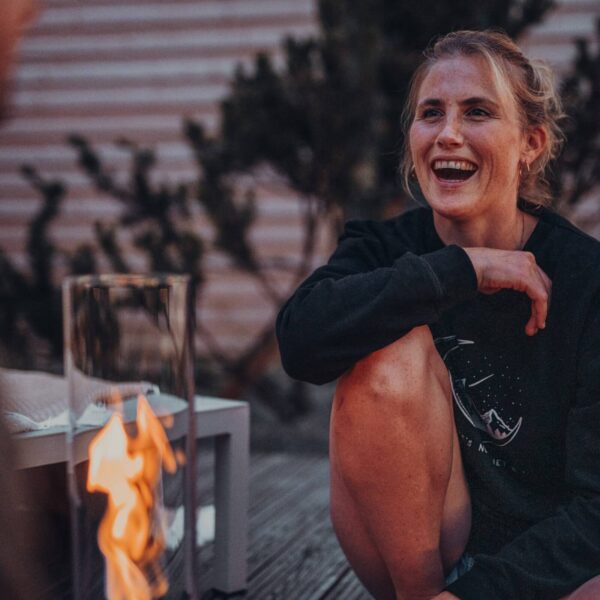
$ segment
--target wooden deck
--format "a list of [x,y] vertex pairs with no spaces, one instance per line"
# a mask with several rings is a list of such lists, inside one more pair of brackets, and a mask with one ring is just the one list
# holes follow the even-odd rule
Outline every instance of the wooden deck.
[[[253,453],[251,457],[250,484],[248,567],[248,587],[245,594],[224,595],[210,589],[213,554],[212,543],[199,550],[199,600],[220,600],[226,596],[234,600],[367,600],[371,597],[362,587],[351,570],[336,540],[329,518],[329,467],[327,458],[321,455],[279,453]],[[35,506],[44,497],[46,519],[41,530],[47,546],[42,555],[52,577],[46,583],[43,600],[71,600],[68,502],[59,491],[66,489],[64,463],[30,470],[38,474]],[[213,504],[214,457],[211,444],[203,441],[199,447],[198,482],[201,506]],[[90,598],[103,597],[103,577],[91,579]],[[103,562],[98,554],[98,570],[103,572]],[[175,570],[183,575],[179,557]]]
[[[248,587],[246,594],[229,597],[262,600],[368,600],[370,596],[359,583],[349,566],[338,545],[329,520],[329,505],[328,462],[326,457],[277,453],[273,454],[253,454],[251,461],[250,500],[249,520]],[[224,596],[206,589],[210,578],[212,548],[210,545],[201,550],[201,576],[202,600],[217,600]],[[203,504],[211,501],[210,482],[210,453],[206,452],[200,462],[201,474],[200,483],[203,490],[201,500]]]

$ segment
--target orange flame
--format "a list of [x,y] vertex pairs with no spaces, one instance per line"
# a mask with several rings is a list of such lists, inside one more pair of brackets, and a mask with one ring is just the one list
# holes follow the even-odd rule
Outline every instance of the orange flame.
[[108,494],[108,505],[98,530],[98,544],[105,558],[106,570],[106,595],[109,600],[151,600],[165,595],[168,590],[168,582],[160,566],[160,559],[165,546],[163,526],[160,517],[160,500],[157,496],[161,473],[161,464],[169,472],[174,472],[178,465],[163,427],[144,396],[139,395],[137,407],[137,436],[131,437],[126,434],[121,415],[115,413],[90,444],[89,451],[90,462],[86,489],[91,492],[98,491]]

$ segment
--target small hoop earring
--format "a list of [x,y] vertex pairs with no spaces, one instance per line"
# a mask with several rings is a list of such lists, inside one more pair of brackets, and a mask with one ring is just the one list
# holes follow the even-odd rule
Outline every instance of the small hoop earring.
[[523,166],[525,166],[528,176],[530,173],[530,166],[528,162],[523,160],[519,162],[519,179],[523,179],[524,174],[524,170]]
[[410,178],[416,179],[416,170],[414,165],[413,165],[410,170],[409,174]]

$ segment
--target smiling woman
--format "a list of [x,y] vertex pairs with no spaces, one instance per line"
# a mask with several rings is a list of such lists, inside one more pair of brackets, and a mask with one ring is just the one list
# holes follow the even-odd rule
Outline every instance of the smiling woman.
[[[416,115],[410,129],[409,142],[417,179],[424,195],[437,215],[436,225],[447,227],[442,221],[449,219],[468,219],[479,224],[477,235],[486,236],[490,233],[481,229],[487,225],[496,229],[500,222],[506,230],[519,232],[520,219],[515,201],[519,184],[519,163],[530,164],[537,158],[545,140],[545,132],[540,126],[524,133],[519,122],[517,107],[512,97],[505,90],[495,90],[493,77],[484,59],[479,57],[459,57],[440,60],[432,66],[420,85]],[[497,236],[510,243],[510,249],[519,249],[520,238],[513,240],[503,231]],[[473,240],[475,246],[482,245]]]
[[600,510],[600,244],[542,205],[549,198],[543,172],[560,147],[560,108],[548,69],[528,60],[508,37],[498,32],[457,31],[437,41],[414,76],[405,112],[406,144],[402,170],[411,187],[418,186],[429,206],[383,222],[350,221],[331,259],[305,281],[279,313],[277,325],[283,365],[291,376],[319,384],[339,377],[331,417],[331,517],[342,548],[363,584],[378,599],[530,600],[566,597],[581,600],[600,597]]
[[[519,164],[518,185],[520,198],[534,203],[545,204],[552,200],[544,175],[549,162],[560,150],[563,138],[559,123],[563,115],[560,100],[555,92],[553,72],[542,62],[527,59],[508,37],[492,32],[482,37],[476,32],[468,37],[459,32],[444,37],[425,52],[426,59],[414,73],[403,116],[403,123],[406,134],[401,168],[407,188],[414,168],[409,131],[418,119],[418,109],[439,109],[441,100],[434,89],[433,97],[428,98],[423,87],[424,80],[435,78],[437,65],[441,71],[458,68],[456,75],[460,77],[462,68],[469,70],[462,59],[472,58],[471,68],[476,70],[473,92],[479,90],[480,95],[463,97],[464,109],[470,109],[472,120],[498,119],[509,120],[518,125],[522,134],[537,133],[545,136],[536,160]],[[445,79],[455,86],[457,92],[462,82],[449,76]],[[436,106],[418,106],[423,100]],[[496,148],[502,148],[502,139],[497,139]]]

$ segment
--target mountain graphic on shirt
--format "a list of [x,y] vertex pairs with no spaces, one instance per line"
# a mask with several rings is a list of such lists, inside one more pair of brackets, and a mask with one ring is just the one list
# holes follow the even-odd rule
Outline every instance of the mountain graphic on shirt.
[[482,444],[491,443],[500,446],[504,446],[510,443],[516,436],[522,424],[522,417],[520,417],[514,427],[510,428],[500,416],[496,410],[492,409],[482,414],[478,410],[468,390],[465,379],[455,380],[451,378],[452,390],[452,394],[456,405],[471,424],[474,427],[485,433],[491,439],[482,440]]
[[487,433],[496,440],[500,441],[515,435],[522,422],[522,418],[519,419],[516,427],[511,430],[498,414],[494,408],[481,415],[481,418],[486,425]]
[[[456,406],[472,426],[481,431],[486,439],[481,440],[481,444],[493,444],[497,446],[505,446],[513,441],[521,427],[523,420],[520,416],[514,427],[510,427],[494,408],[482,413],[478,408],[469,390],[494,377],[493,373],[488,374],[477,381],[468,385],[466,378],[459,378],[454,375],[451,368],[447,365],[450,375],[450,381],[452,389],[452,395]],[[464,346],[474,346],[474,341],[460,339],[454,336],[435,339],[437,348],[445,362],[449,355]]]

